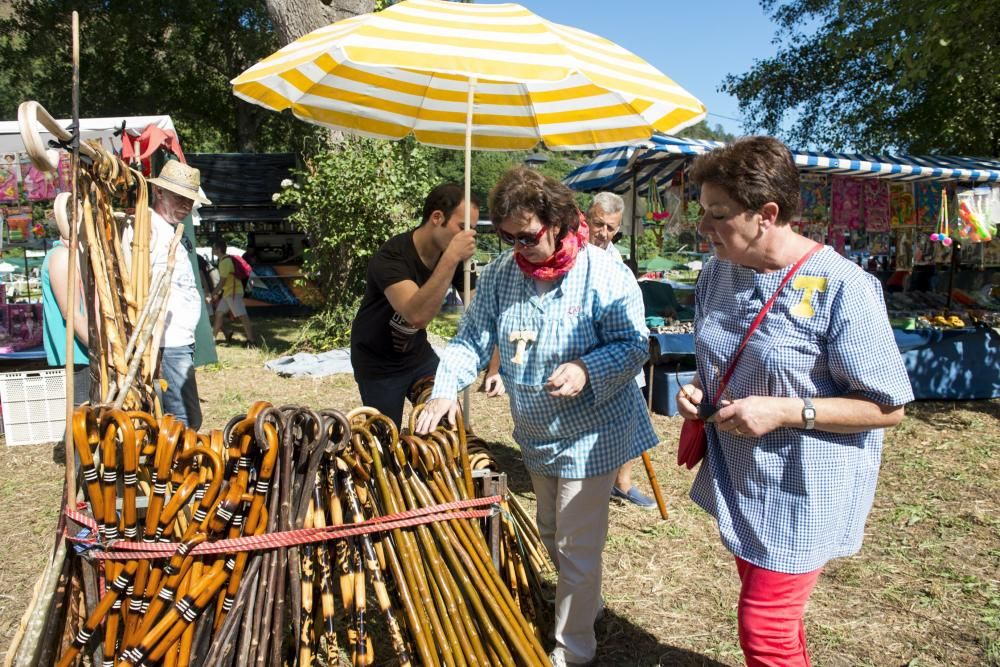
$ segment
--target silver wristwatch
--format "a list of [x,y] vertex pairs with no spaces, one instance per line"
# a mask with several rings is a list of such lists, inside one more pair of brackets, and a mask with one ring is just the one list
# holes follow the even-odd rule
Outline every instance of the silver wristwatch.
[[801,413],[805,431],[806,430],[811,430],[815,428],[816,411],[812,401],[808,398],[802,398],[804,405]]

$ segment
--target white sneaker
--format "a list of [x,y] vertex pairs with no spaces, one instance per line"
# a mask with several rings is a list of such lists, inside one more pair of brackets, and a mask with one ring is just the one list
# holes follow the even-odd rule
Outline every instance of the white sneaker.
[[550,653],[548,657],[551,663],[552,667],[567,667],[567,663],[564,655],[561,650],[555,650]]
[[571,662],[567,661],[563,649],[556,648],[548,656],[551,663],[552,667],[588,667],[595,664],[596,658],[583,663]]

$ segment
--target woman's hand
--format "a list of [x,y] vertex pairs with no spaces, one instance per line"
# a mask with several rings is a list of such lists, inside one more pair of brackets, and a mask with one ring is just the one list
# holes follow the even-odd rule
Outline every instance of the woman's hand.
[[415,426],[417,434],[426,434],[432,431],[438,426],[441,421],[442,417],[447,416],[449,423],[453,425],[456,423],[456,417],[459,407],[457,400],[440,398],[428,401],[424,406],[417,419]]
[[788,422],[788,409],[789,399],[757,396],[750,396],[733,401],[722,400],[718,411],[709,421],[713,422],[719,430],[735,436],[752,437],[760,437],[778,428],[786,426]]
[[579,359],[559,365],[547,381],[544,387],[552,397],[572,397],[578,395],[585,386],[588,380],[588,374],[585,364]]
[[491,357],[487,367],[483,383],[479,390],[485,391],[487,397],[495,397],[505,394],[505,387],[499,373],[501,363],[498,345],[493,350]]
[[506,393],[504,384],[499,372],[490,373],[488,370],[484,379],[481,390],[485,391],[487,397],[495,397],[504,395]]
[[699,418],[698,406],[704,398],[703,392],[701,388],[693,384],[688,384],[682,385],[676,397],[676,402],[679,414],[686,420],[693,420]]

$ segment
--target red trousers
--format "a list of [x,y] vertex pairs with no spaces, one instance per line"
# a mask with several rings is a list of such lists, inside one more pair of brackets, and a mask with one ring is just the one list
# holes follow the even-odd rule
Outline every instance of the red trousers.
[[742,582],[738,607],[738,624],[740,644],[748,667],[809,667],[811,663],[807,652],[803,620],[805,606],[823,568],[801,574],[787,574],[770,571],[756,566],[737,557],[736,562],[739,575]]

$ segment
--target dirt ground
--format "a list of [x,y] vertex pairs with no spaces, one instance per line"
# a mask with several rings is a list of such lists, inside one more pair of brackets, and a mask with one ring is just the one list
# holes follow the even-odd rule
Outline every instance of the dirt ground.
[[[903,424],[887,434],[884,465],[864,547],[858,556],[829,563],[806,611],[806,632],[816,666],[1000,665],[1000,401],[913,404]],[[604,590],[610,612],[598,627],[599,665],[737,665],[742,661],[736,634],[737,581],[732,558],[719,542],[714,522],[686,497],[693,474],[672,464],[680,418],[655,417],[654,424],[664,443],[651,454],[671,514],[666,522],[655,513],[614,504],[605,556]],[[53,462],[53,445],[0,447],[0,653],[4,654],[52,546],[62,486],[62,466]],[[198,371],[206,427],[220,427],[256,400],[350,409],[360,402],[351,376],[290,380],[272,374],[261,365],[287,348],[298,323],[292,318],[258,322],[269,345],[264,351],[222,346],[218,365]],[[512,438],[507,400],[473,396],[473,428],[493,444],[494,454],[509,477],[512,490],[532,505],[532,493]],[[641,466],[636,469],[638,484],[649,491]]]

